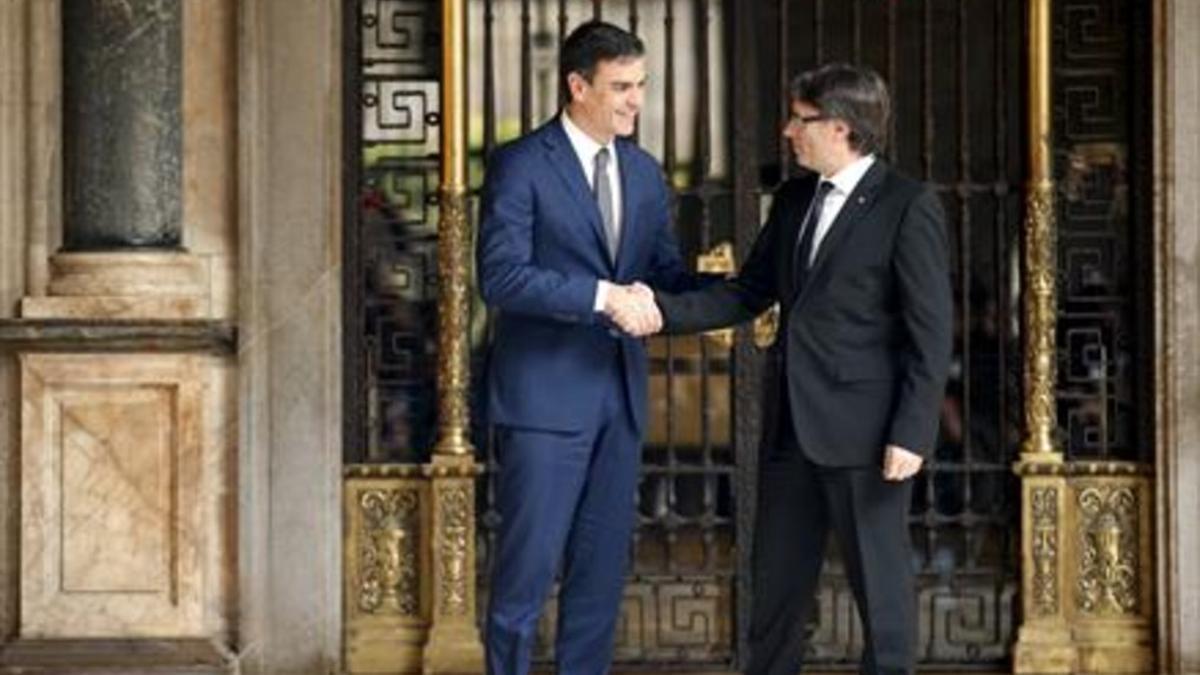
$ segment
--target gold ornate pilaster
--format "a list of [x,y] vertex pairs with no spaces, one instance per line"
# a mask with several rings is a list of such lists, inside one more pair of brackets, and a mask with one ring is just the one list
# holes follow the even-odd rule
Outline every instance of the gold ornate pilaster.
[[469,437],[468,385],[470,244],[467,194],[466,1],[446,0],[442,4],[441,174],[438,254],[439,274],[439,359],[438,370],[439,431],[434,458],[422,469],[428,481],[431,564],[429,578],[431,597],[429,634],[423,654],[423,673],[477,673],[483,671],[483,652],[476,624],[474,483],[477,470]]
[[1022,480],[1022,620],[1012,660],[1015,673],[1154,673],[1151,613],[1154,579],[1150,545],[1152,491],[1148,468],[1134,463],[1067,461],[1055,446],[1056,322],[1056,228],[1052,163],[1050,49],[1051,43],[1051,0],[1029,0],[1029,178],[1025,227],[1024,328],[1025,426],[1020,458],[1014,468]]
[[1061,457],[1054,445],[1056,422],[1054,394],[1056,376],[1055,359],[1056,276],[1054,190],[1052,171],[1052,136],[1050,58],[1051,36],[1051,0],[1030,0],[1028,17],[1030,36],[1029,59],[1029,182],[1027,188],[1027,207],[1024,227],[1025,243],[1025,394],[1025,435],[1022,446],[1022,461],[1061,462]]
[[1025,425],[1020,460],[1014,468],[1022,478],[1022,620],[1013,654],[1013,670],[1018,673],[1072,673],[1077,654],[1072,644],[1064,593],[1071,554],[1070,539],[1064,532],[1067,487],[1061,472],[1052,470],[1064,461],[1053,440],[1057,424],[1054,397],[1056,373],[1055,362],[1056,274],[1050,66],[1051,40],[1051,0],[1029,0],[1027,19],[1029,30],[1028,78],[1029,176],[1025,225],[1024,330],[1025,361],[1024,365]]
[[424,468],[430,485],[431,535],[430,548],[433,558],[430,574],[431,598],[431,629],[424,655],[424,673],[483,673],[483,654],[476,624],[475,511],[475,479],[477,472],[473,459],[465,458],[461,460],[436,461]]
[[1062,456],[1055,446],[1054,436],[1057,425],[1055,403],[1056,363],[1056,246],[1053,183],[1049,178],[1039,178],[1031,181],[1028,187],[1025,232],[1025,326],[1024,337],[1026,356],[1024,365],[1025,407],[1025,432],[1020,456],[1023,462],[1062,462]]
[[1073,548],[1066,517],[1070,510],[1067,500],[1068,488],[1059,463],[1045,462],[1031,462],[1017,469],[1022,476],[1022,620],[1013,654],[1013,669],[1015,673],[1070,673],[1075,670],[1076,651],[1072,643],[1067,595],[1073,558]]
[[442,4],[442,49],[443,77],[441,93],[441,160],[440,219],[438,230],[439,324],[439,362],[438,375],[439,431],[435,454],[458,457],[470,457],[474,453],[468,437],[467,391],[469,382],[468,356],[469,284],[469,258],[471,238],[469,232],[466,175],[466,57],[465,40],[466,0],[446,0]]

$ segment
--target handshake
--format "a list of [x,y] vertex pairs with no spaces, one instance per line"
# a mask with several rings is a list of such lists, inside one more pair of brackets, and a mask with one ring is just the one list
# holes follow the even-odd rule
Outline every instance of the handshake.
[[644,337],[658,332],[662,329],[663,319],[654,299],[654,292],[640,281],[627,285],[610,284],[604,303],[603,313],[624,332],[635,337]]

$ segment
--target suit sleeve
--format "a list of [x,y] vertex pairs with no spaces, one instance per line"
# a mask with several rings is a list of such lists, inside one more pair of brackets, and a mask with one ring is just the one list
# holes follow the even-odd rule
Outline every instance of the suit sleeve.
[[750,320],[770,307],[777,299],[776,272],[777,248],[783,227],[786,197],[781,195],[774,201],[767,223],[760,231],[747,258],[736,276],[709,284],[700,289],[682,293],[656,293],[656,301],[664,318],[664,332],[668,334],[692,333],[730,326]]
[[952,349],[953,302],[950,284],[948,243],[944,215],[937,196],[923,189],[911,203],[900,225],[892,265],[898,284],[901,315],[908,337],[900,358],[900,390],[889,434],[890,443],[927,455],[935,443],[938,423],[938,414],[948,372]]
[[488,170],[482,195],[480,228],[476,252],[476,262],[480,292],[487,305],[504,310],[568,322],[591,322],[595,320],[593,308],[598,278],[583,274],[571,274],[538,265],[534,257],[534,231],[536,215],[533,172],[522,164],[522,155],[504,149],[496,153]]
[[673,293],[680,293],[695,289],[714,279],[691,271],[681,256],[678,243],[671,226],[671,206],[669,192],[664,182],[659,178],[655,197],[652,248],[650,263],[645,279],[646,283],[655,289]]

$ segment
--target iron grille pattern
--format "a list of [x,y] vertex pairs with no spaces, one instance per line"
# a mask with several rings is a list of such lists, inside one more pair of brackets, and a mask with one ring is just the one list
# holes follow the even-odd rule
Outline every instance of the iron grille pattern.
[[1152,211],[1149,142],[1133,143],[1133,138],[1148,140],[1151,96],[1149,71],[1150,4],[1125,0],[1060,0],[1054,3],[1054,93],[1055,175],[1061,177],[1058,187],[1059,348],[1057,401],[1061,443],[1069,458],[1152,461],[1152,367],[1144,348],[1150,343],[1151,303],[1136,303],[1134,299],[1150,297],[1149,281]]
[[434,441],[436,407],[437,293],[436,246],[437,242],[440,128],[440,4],[434,0],[359,0],[355,23],[347,36],[357,49],[357,71],[348,76],[349,97],[355,105],[348,117],[357,128],[354,164],[347,169],[355,173],[357,202],[346,240],[347,335],[347,369],[354,384],[347,387],[347,460],[361,462],[423,461]]

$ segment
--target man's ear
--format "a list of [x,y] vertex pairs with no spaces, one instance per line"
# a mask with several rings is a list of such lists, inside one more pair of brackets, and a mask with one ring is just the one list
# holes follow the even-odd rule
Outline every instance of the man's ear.
[[834,128],[837,131],[838,135],[843,137],[848,140],[852,134],[852,128],[844,120],[836,118],[832,120]]
[[568,92],[570,100],[575,100],[581,97],[584,89],[588,84],[585,78],[579,72],[570,72],[567,77]]

